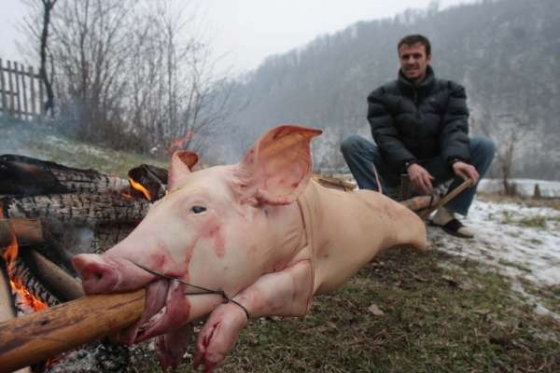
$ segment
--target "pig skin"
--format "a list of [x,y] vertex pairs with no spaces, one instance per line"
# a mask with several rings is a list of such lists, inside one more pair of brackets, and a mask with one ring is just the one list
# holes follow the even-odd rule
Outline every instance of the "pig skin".
[[[193,152],[178,152],[174,154],[169,172],[169,194],[154,205],[140,225],[124,240],[102,255],[82,254],[75,257],[73,263],[82,278],[84,290],[88,294],[128,291],[143,287],[148,287],[146,309],[142,317],[127,333],[126,342],[134,343],[156,336],[160,362],[164,368],[176,366],[188,341],[192,321],[207,318],[197,337],[195,360],[195,369],[203,365],[205,372],[212,372],[221,363],[235,344],[240,332],[248,324],[247,313],[252,317],[271,316],[303,316],[308,312],[313,296],[333,290],[341,286],[380,251],[394,246],[409,245],[419,249],[427,248],[426,230],[423,221],[411,211],[379,193],[370,191],[344,192],[326,188],[311,180],[310,140],[322,131],[291,125],[284,125],[272,129],[259,138],[238,165],[218,166],[192,172],[199,158]],[[218,294],[183,295],[193,291],[186,283],[223,292],[235,302],[224,303],[224,298]],[[141,268],[143,267],[182,281],[173,281]]]

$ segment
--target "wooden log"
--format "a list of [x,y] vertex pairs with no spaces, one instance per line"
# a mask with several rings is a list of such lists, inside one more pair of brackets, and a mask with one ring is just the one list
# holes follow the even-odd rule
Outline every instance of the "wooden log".
[[0,323],[9,320],[15,317],[15,311],[12,298],[10,285],[8,275],[5,267],[5,263],[0,257]]
[[[0,323],[6,321],[10,320],[16,317],[15,311],[12,302],[11,290],[9,285],[8,276],[5,270],[3,261],[0,258],[0,266],[3,268],[0,268]],[[28,368],[24,368],[16,371],[13,373],[30,373],[32,369]]]
[[27,246],[44,242],[44,239],[41,221],[37,219],[13,218],[15,219],[0,219],[0,248],[4,247],[10,244],[15,234],[19,246]]
[[80,281],[73,277],[57,265],[35,250],[30,250],[27,254],[29,259],[32,263],[32,270],[41,283],[45,284],[47,288],[51,289],[55,296],[62,301],[67,301],[77,299],[85,296],[82,286]]
[[90,296],[66,303],[38,312],[17,318],[0,324],[0,373],[8,373],[20,368],[43,361],[78,346],[115,333],[133,324],[141,315],[145,306],[145,288],[134,292],[118,294]]

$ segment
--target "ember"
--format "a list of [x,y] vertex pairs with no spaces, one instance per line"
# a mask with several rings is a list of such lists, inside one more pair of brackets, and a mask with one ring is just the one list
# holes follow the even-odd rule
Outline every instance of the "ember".
[[15,274],[14,268],[19,249],[15,235],[14,233],[12,236],[12,240],[8,246],[3,249],[2,257],[6,264],[9,279],[11,287],[15,295],[17,304],[21,306],[21,308],[28,307],[30,312],[35,311],[42,310],[48,307],[48,305],[38,298],[31,294],[22,282]]

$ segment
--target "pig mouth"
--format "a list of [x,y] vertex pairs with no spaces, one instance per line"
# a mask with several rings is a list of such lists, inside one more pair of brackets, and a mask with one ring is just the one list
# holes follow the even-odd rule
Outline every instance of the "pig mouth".
[[124,342],[129,344],[142,342],[155,336],[167,333],[171,329],[176,328],[189,322],[190,310],[190,303],[187,296],[206,295],[218,295],[222,297],[224,303],[234,303],[243,309],[248,319],[251,318],[248,310],[241,304],[230,297],[222,290],[214,290],[189,283],[180,278],[161,273],[137,263],[130,261],[133,264],[158,279],[148,284],[146,298],[146,307],[143,314],[139,320],[125,333]]
[[181,285],[184,289],[183,296],[210,295],[218,295],[222,297],[224,303],[233,303],[241,307],[246,314],[248,319],[251,317],[247,309],[241,304],[235,300],[231,297],[227,295],[225,291],[220,289],[216,290],[209,289],[201,286],[192,284],[187,282],[180,278],[164,274],[132,261],[129,261],[134,265],[150,274],[170,282],[175,282]]

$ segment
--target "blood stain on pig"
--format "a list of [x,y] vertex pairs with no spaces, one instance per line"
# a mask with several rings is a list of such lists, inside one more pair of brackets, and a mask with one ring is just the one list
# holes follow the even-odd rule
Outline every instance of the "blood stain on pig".
[[225,254],[225,239],[221,228],[221,224],[220,219],[216,217],[208,220],[203,228],[201,235],[204,238],[214,239],[214,250],[219,258],[223,258]]

